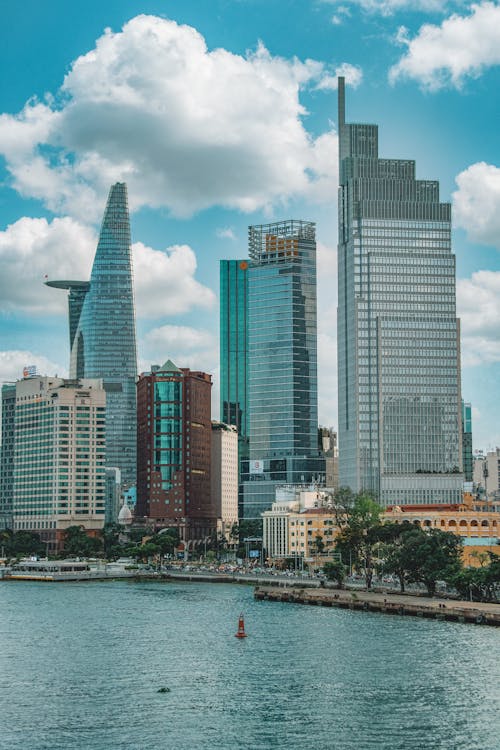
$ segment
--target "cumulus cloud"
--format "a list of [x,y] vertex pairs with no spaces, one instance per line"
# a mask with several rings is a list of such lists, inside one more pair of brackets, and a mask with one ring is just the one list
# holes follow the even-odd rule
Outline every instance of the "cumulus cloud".
[[441,25],[426,24],[421,27],[417,35],[411,40],[406,29],[400,29],[397,36],[397,41],[407,46],[407,50],[399,62],[390,69],[389,78],[392,83],[401,78],[409,78],[418,81],[422,87],[432,91],[449,86],[460,89],[466,78],[477,78],[485,68],[500,64],[500,5],[495,2],[482,2],[471,5],[469,15],[462,16],[455,14],[444,20]]
[[[0,279],[0,311],[7,313],[54,314],[66,312],[66,294],[43,286],[44,278],[85,280],[89,278],[97,241],[97,237],[90,228],[68,217],[52,219],[23,217],[0,233],[0,261],[2,268]],[[187,245],[172,246],[163,251],[155,250],[139,242],[132,245],[137,313],[139,317],[154,318],[186,312],[195,307],[210,308],[216,302],[214,293],[195,279],[197,263],[194,251]]]
[[195,252],[187,245],[176,245],[168,248],[164,251],[155,250],[139,242],[132,245],[137,315],[141,317],[154,318],[185,313],[194,307],[211,308],[215,303],[216,298],[214,293],[195,279],[197,264]]
[[27,350],[8,350],[6,351],[0,351],[0,382],[14,382],[23,377],[23,368],[28,365],[35,365],[39,374],[44,375],[53,376],[57,374],[60,377],[67,377],[67,369],[59,364],[55,363],[43,356]]
[[139,349],[140,361],[145,364],[145,369],[149,369],[152,363],[163,364],[167,359],[171,359],[179,368],[188,367],[193,370],[208,372],[213,374],[218,368],[219,349],[218,340],[211,331],[187,326],[177,326],[168,324],[154,328],[144,335],[139,342]]
[[488,271],[484,270],[473,273],[470,279],[457,280],[457,302],[458,314],[461,319],[462,341],[462,361],[465,366],[471,366],[500,361],[500,272]]
[[31,314],[63,312],[66,306],[65,295],[48,288],[43,285],[45,275],[52,279],[88,279],[96,244],[96,238],[92,230],[68,217],[56,218],[50,222],[43,218],[23,217],[0,233],[0,260],[2,267],[0,278],[0,310],[4,312],[22,312]]
[[[4,155],[13,186],[23,195],[38,198],[51,210],[87,220],[99,218],[99,207],[110,183],[120,179],[128,183],[131,206],[167,207],[175,214],[183,217],[215,204],[250,212],[300,195],[319,200],[316,152],[317,142],[303,126],[302,117],[306,112],[299,98],[302,88],[331,88],[335,66],[312,60],[285,59],[271,55],[262,43],[242,56],[220,48],[209,51],[202,35],[192,27],[154,16],[139,15],[128,22],[118,34],[107,29],[90,52],[78,58],[72,65],[59,92],[44,102],[30,100],[19,114],[0,116],[0,153]],[[344,63],[340,68],[355,86],[362,79],[359,69]]]
[[500,168],[483,162],[472,165],[458,175],[455,179],[459,189],[453,193],[453,200],[454,218],[456,225],[466,230],[467,234],[471,240],[490,245],[500,248]]

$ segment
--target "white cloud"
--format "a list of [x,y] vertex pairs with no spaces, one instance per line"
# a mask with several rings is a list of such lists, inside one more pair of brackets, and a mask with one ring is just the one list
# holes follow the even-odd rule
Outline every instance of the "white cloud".
[[157,251],[139,242],[132,245],[137,317],[158,318],[168,315],[176,315],[188,312],[194,307],[211,308],[215,303],[215,294],[207,287],[203,285],[194,278],[197,266],[196,255],[188,245],[176,245],[168,248],[164,251]]
[[214,415],[219,413],[219,384],[218,380],[219,366],[219,343],[217,338],[211,331],[204,329],[198,329],[186,326],[164,325],[151,330],[139,340],[140,371],[148,371],[153,363],[162,365],[167,359],[171,359],[178,368],[189,368],[195,371],[202,371],[213,375],[212,401]]
[[[15,188],[24,195],[39,198],[55,213],[66,213],[85,220],[96,220],[109,183],[119,180],[128,182],[131,208],[165,206],[181,217],[216,204],[249,212],[300,195],[331,199],[318,193],[314,153],[318,142],[308,134],[301,121],[305,111],[299,97],[303,87],[330,88],[334,67],[321,62],[273,57],[262,44],[242,57],[223,49],[208,50],[204,38],[194,28],[153,16],[140,15],[127,22],[118,34],[108,29],[97,41],[94,49],[74,61],[57,96],[43,103],[30,100],[19,114],[0,117],[0,153],[4,155]],[[346,63],[340,66],[354,86],[360,81],[360,70]]]
[[385,16],[390,16],[400,11],[433,12],[442,12],[450,3],[439,0],[323,0],[331,4],[342,3],[337,10],[337,14],[333,17],[332,21],[335,25],[342,22],[338,15],[346,15],[346,4],[358,6],[365,12]]
[[500,272],[488,271],[483,270],[473,273],[471,278],[458,280],[457,285],[457,301],[458,315],[461,319],[462,341],[462,359],[464,366],[473,366],[485,363],[500,362]]
[[396,41],[407,45],[407,50],[399,62],[390,69],[389,78],[393,83],[400,78],[409,78],[417,80],[422,87],[434,91],[447,86],[460,88],[466,78],[477,78],[485,68],[500,64],[500,5],[495,2],[482,2],[470,6],[470,14],[465,16],[453,14],[439,25],[424,24],[414,38],[410,39],[406,30],[401,28]]
[[88,279],[96,243],[93,231],[68,217],[56,218],[50,223],[44,218],[23,217],[0,233],[0,260],[2,267],[0,278],[0,310],[4,312],[47,313],[62,313],[66,307],[65,294],[45,287],[43,283],[45,275],[52,279]]
[[359,66],[353,65],[349,63],[343,63],[337,67],[332,75],[324,75],[319,82],[316,88],[320,90],[337,90],[338,84],[338,76],[344,76],[346,85],[350,85],[354,88],[356,88],[361,84],[363,75],[362,70]]
[[458,189],[453,195],[453,207],[455,224],[465,229],[469,238],[473,241],[491,245],[500,248],[500,168],[483,162],[472,165],[462,172],[456,178]]
[[[65,293],[44,286],[45,275],[50,279],[68,279],[85,280],[89,278],[97,241],[97,237],[90,228],[68,217],[52,219],[23,217],[0,233],[0,260],[2,267],[0,278],[0,311],[5,313],[50,314],[65,313],[67,305]],[[172,246],[164,251],[155,250],[140,243],[132,245],[137,317],[158,318],[163,316],[185,313],[194,307],[209,308],[215,304],[215,294],[195,279],[197,264],[195,252],[187,245]]]
[[0,382],[14,382],[23,377],[23,368],[28,365],[36,365],[38,374],[43,375],[53,376],[57,374],[60,377],[67,377],[67,369],[59,364],[54,363],[45,357],[26,350],[8,350],[6,351],[0,351]]
[[225,227],[221,228],[216,228],[216,236],[221,239],[228,239],[233,241],[237,239],[233,229],[230,227]]

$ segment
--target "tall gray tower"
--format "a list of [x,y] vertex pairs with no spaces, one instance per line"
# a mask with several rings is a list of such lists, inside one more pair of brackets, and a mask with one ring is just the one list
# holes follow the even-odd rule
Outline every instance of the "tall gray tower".
[[378,127],[372,124],[346,124],[344,78],[338,80],[339,157],[338,340],[339,454],[339,485],[374,492],[382,504],[460,503],[462,487],[460,353],[459,322],[456,317],[455,258],[451,250],[451,204],[439,202],[439,182],[415,179],[415,161],[378,158]]
[[70,363],[70,378],[103,378],[106,395],[106,464],[120,469],[123,483],[130,484],[136,483],[136,385],[137,367],[134,302],[131,256],[130,228],[126,184],[117,182],[110,189],[92,270],[90,282],[47,282],[50,286],[69,289],[69,310],[71,354]]

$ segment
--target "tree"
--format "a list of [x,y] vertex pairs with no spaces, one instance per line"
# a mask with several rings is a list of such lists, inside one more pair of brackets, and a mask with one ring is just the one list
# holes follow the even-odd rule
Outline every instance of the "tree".
[[325,548],[325,544],[321,535],[319,533],[315,538],[314,545],[317,553],[319,554],[323,553]]
[[462,598],[477,601],[497,601],[497,593],[500,588],[500,556],[488,552],[489,564],[485,564],[478,568],[465,568],[458,571],[450,577],[450,582],[458,592]]
[[341,561],[327,561],[323,566],[323,571],[328,580],[336,581],[339,588],[342,588],[346,575],[346,568]]
[[402,564],[407,573],[407,581],[425,584],[429,596],[434,596],[438,580],[450,581],[461,569],[461,551],[462,539],[454,534],[436,529],[423,530],[419,527],[416,527],[404,535],[401,551]]
[[102,535],[104,554],[105,558],[110,559],[119,557],[121,554],[121,550],[119,542],[119,538],[122,530],[118,524],[114,523],[106,523],[102,531]]
[[64,542],[64,554],[72,556],[85,557],[94,556],[102,551],[102,540],[100,539],[87,536],[84,529],[76,525],[70,527],[65,531]]
[[380,571],[385,574],[394,574],[399,580],[401,593],[405,593],[405,585],[410,574],[409,560],[405,548],[405,541],[406,535],[411,534],[415,531],[416,527],[407,522],[403,522],[403,524],[393,523],[389,523],[383,524],[379,530],[378,536],[381,542],[380,551],[382,558],[382,562],[380,566]]
[[369,590],[371,587],[374,569],[374,551],[379,541],[379,532],[381,525],[382,508],[376,503],[370,495],[363,493],[354,496],[344,489],[342,496],[346,505],[336,507],[337,524],[341,529],[336,540],[336,548],[344,558],[348,554],[355,563],[364,567],[366,585]]

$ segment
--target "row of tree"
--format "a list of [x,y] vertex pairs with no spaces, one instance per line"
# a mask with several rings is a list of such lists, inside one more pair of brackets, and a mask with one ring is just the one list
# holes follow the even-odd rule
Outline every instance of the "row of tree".
[[341,555],[339,560],[324,564],[324,571],[328,578],[342,585],[347,572],[346,564],[364,573],[367,589],[371,588],[374,574],[395,576],[399,581],[402,593],[408,583],[416,583],[424,586],[431,597],[435,594],[438,581],[442,581],[456,589],[461,596],[475,600],[488,601],[494,600],[500,588],[500,557],[490,553],[479,568],[464,568],[462,560],[462,539],[457,535],[434,528],[425,529],[408,522],[399,523],[383,523],[382,518],[383,509],[367,494],[354,495],[348,490],[341,490],[335,512],[339,532],[336,539],[336,551]]

